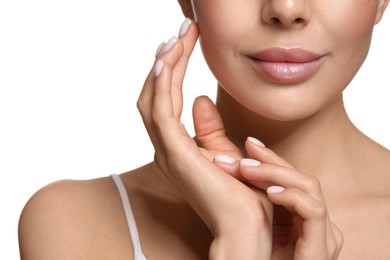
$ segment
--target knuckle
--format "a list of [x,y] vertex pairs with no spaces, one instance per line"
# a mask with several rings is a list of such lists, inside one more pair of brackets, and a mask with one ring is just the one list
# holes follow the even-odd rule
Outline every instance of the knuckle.
[[319,219],[323,219],[327,217],[327,211],[326,207],[322,204],[320,203],[318,203],[312,207],[312,214],[314,218]]
[[312,178],[311,176],[307,179],[305,187],[306,186],[308,190],[313,191],[317,191],[321,189],[321,185],[319,180],[317,178],[313,177]]
[[271,175],[272,177],[272,173],[276,172],[279,169],[277,168],[273,165],[268,163],[262,163],[261,165],[261,169],[262,175],[266,176]]
[[142,113],[144,109],[145,105],[145,103],[143,99],[141,98],[139,98],[136,103],[137,109],[140,110],[138,111]]

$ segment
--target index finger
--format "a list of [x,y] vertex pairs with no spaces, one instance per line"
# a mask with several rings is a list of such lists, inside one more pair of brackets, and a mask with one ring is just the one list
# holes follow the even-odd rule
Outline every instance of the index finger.
[[260,141],[253,137],[248,137],[245,143],[245,147],[249,155],[249,157],[257,160],[263,163],[269,163],[278,165],[283,166],[289,168],[294,168],[293,166],[286,161],[271,150],[265,147],[265,145],[260,142]]

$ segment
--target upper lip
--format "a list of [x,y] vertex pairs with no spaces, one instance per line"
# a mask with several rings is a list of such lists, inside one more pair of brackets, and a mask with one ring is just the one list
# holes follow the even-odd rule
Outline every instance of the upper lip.
[[274,48],[268,49],[249,55],[251,58],[262,61],[267,62],[276,62],[297,63],[305,63],[314,61],[321,58],[323,55],[316,54],[316,53],[299,48],[283,48],[277,47],[279,48]]

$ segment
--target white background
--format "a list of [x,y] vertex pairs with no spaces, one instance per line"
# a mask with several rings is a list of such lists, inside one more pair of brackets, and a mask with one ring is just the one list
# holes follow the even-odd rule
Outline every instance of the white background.
[[[177,33],[184,18],[175,0],[166,1],[156,0],[143,1],[121,0],[69,0],[65,1],[51,0],[5,0],[0,3],[0,204],[0,238],[1,244],[0,259],[18,259],[17,226],[19,215],[28,198],[42,186],[59,179],[83,179],[106,176],[112,173],[120,173],[142,165],[153,158],[152,148],[135,105],[145,77],[152,66],[156,47]],[[389,38],[390,18],[386,17],[377,27],[374,36],[372,51],[366,63],[346,93],[347,108],[353,121],[368,135],[390,149],[389,94],[390,85],[388,61],[390,57]],[[191,61],[185,84],[185,111],[183,120],[192,133],[190,113],[192,101],[195,96],[205,94],[214,99],[215,81],[209,72],[197,47]]]

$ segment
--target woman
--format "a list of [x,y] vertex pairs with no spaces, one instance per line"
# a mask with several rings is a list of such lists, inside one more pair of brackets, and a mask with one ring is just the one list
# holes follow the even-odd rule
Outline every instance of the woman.
[[[386,219],[390,212],[390,182],[387,177],[390,167],[390,152],[361,133],[350,121],[343,105],[342,92],[356,74],[368,53],[373,27],[380,21],[389,0],[347,0],[341,1],[273,0],[223,1],[215,0],[180,0],[185,19],[178,36],[160,45],[156,53],[156,61],[147,79],[137,104],[156,151],[154,162],[119,176],[79,182],[58,182],[41,189],[27,204],[20,221],[20,245],[22,259],[130,259],[134,254],[134,259],[262,259],[387,259],[390,255],[389,247],[390,229]],[[218,82],[217,101],[215,105],[206,97],[200,97],[194,102],[193,114],[196,138],[190,138],[180,120],[182,101],[181,87],[191,52],[199,36],[205,59]]]

